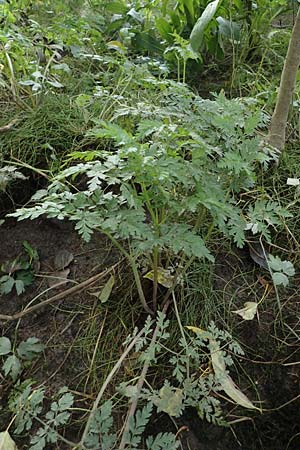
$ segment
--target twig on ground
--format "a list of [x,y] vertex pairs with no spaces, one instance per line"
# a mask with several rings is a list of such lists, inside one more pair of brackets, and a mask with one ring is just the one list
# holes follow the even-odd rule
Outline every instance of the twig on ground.
[[54,302],[62,299],[72,294],[76,293],[89,286],[93,284],[99,280],[105,277],[107,274],[116,269],[117,266],[121,263],[122,259],[115,264],[109,268],[80,283],[77,285],[63,291],[55,295],[50,298],[43,301],[38,304],[23,310],[13,315],[8,315],[0,314],[0,320],[4,320],[9,321],[20,319],[29,314],[45,306]]
[[11,130],[16,123],[18,123],[19,120],[15,118],[16,119],[14,119],[9,123],[8,124],[1,127],[0,128],[0,133],[3,133]]

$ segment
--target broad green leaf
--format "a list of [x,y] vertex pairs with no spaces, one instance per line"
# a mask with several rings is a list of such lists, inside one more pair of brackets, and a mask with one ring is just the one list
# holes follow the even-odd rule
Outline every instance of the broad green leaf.
[[[170,270],[164,269],[159,267],[157,271],[157,279],[158,283],[167,288],[171,288],[173,285],[174,276],[170,274]],[[154,270],[150,270],[145,276],[144,274],[144,278],[154,281]]]
[[99,296],[99,300],[103,303],[107,302],[111,294],[112,290],[113,287],[115,283],[115,279],[113,275],[111,275],[109,279],[104,286]]
[[127,12],[127,8],[126,3],[120,0],[119,1],[115,1],[107,2],[105,7],[109,13],[110,12],[116,14],[124,14]]
[[10,339],[4,336],[0,338],[0,356],[6,355],[10,353],[11,351],[11,344]]
[[0,450],[18,450],[16,445],[12,438],[11,439],[9,432],[7,431],[5,431],[0,433]]
[[3,294],[9,294],[12,290],[14,286],[15,282],[14,278],[8,275],[5,275],[0,278],[0,293]]
[[282,285],[287,286],[289,282],[288,278],[284,273],[280,272],[274,272],[272,275],[272,279],[274,283],[274,285]]
[[164,18],[162,17],[158,17],[160,18],[157,18],[155,23],[156,25],[156,27],[162,38],[169,42],[172,42],[172,38],[173,39],[171,35],[173,31],[172,27],[168,21]]
[[241,26],[237,23],[219,16],[219,17],[215,18],[219,25],[219,31],[221,35],[227,38],[236,43],[240,42],[240,38]]
[[17,352],[20,357],[20,358],[24,359],[29,360],[33,359],[36,355],[44,350],[45,346],[41,343],[39,339],[35,337],[31,337],[26,340],[27,341],[22,341],[19,345],[17,349]]
[[157,407],[159,411],[165,412],[171,416],[178,417],[181,413],[183,405],[183,391],[180,389],[170,387],[172,386],[165,385],[160,389],[159,393],[159,397],[154,397],[153,402]]
[[244,304],[244,308],[243,308],[239,310],[233,311],[234,314],[238,314],[239,315],[245,320],[252,320],[255,316],[257,312],[258,304],[255,302],[247,302]]
[[33,283],[34,279],[34,276],[31,270],[27,269],[18,271],[15,277],[16,281],[22,281],[24,287],[29,286]]
[[24,282],[20,279],[18,279],[15,281],[15,285],[16,291],[18,296],[22,294],[25,290]]
[[191,33],[190,38],[190,43],[191,47],[195,52],[199,51],[201,45],[203,41],[204,32],[210,23],[214,16],[221,0],[215,0],[207,5],[201,16],[197,21]]
[[10,355],[6,360],[2,367],[2,368],[4,372],[5,376],[10,375],[13,381],[16,381],[21,372],[21,367],[20,360],[14,355]]
[[183,2],[184,6],[188,13],[190,17],[191,21],[193,21],[195,16],[194,8],[194,4],[193,0],[183,0]]

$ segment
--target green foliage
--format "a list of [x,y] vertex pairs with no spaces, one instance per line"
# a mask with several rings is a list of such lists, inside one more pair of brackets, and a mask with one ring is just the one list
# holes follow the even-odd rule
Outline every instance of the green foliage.
[[[212,322],[207,332],[187,340],[182,338],[172,352],[168,352],[169,361],[174,368],[172,382],[166,380],[163,386],[159,389],[144,387],[138,398],[136,386],[128,383],[121,383],[117,389],[119,395],[124,396],[131,401],[136,400],[145,405],[129,418],[129,428],[124,437],[126,445],[130,448],[142,448],[143,434],[154,410],[162,411],[172,417],[180,417],[185,408],[192,406],[196,408],[200,417],[219,425],[224,424],[221,414],[220,402],[213,394],[223,389],[222,385],[212,372],[198,374],[199,368],[207,364],[210,358],[209,353],[209,339],[213,338],[222,348],[222,352],[227,368],[231,365],[233,361],[229,353],[238,354],[244,354],[240,347],[229,334],[218,329]],[[139,337],[134,350],[140,354],[139,360],[151,364],[156,364],[160,359],[159,353],[163,353],[164,361],[166,357],[166,349],[165,342],[169,335],[168,331],[170,324],[163,314],[158,313],[157,325],[158,329],[156,342],[149,345],[149,337],[153,332],[155,322],[148,317],[145,326],[143,335]],[[95,448],[101,444],[104,450],[108,450],[112,442],[116,443],[116,435],[112,432],[114,423],[113,419],[114,403],[110,400],[103,404],[93,417],[85,445],[89,448]],[[146,438],[146,448],[150,450],[174,449],[180,446],[173,433],[158,433],[156,437],[150,436]],[[137,333],[136,329],[133,334],[126,339],[125,346]]]
[[97,448],[100,444],[103,450],[109,450],[116,441],[116,434],[112,432],[113,421],[112,412],[113,408],[113,404],[111,400],[109,400],[104,403],[94,415],[89,431],[88,435],[84,443],[87,448]]
[[21,342],[15,350],[9,338],[4,336],[0,338],[0,356],[6,356],[5,360],[2,366],[2,370],[5,376],[10,376],[14,382],[18,379],[22,372],[23,368],[22,366],[25,362],[33,360],[36,356],[44,350],[44,345],[40,343],[39,338],[31,337],[26,340]]
[[6,274],[0,277],[0,294],[8,294],[12,292],[14,287],[18,296],[24,293],[26,287],[31,285],[34,280],[34,273],[35,269],[34,265],[38,262],[39,257],[36,249],[33,249],[27,241],[24,241],[23,245],[26,255],[21,255],[16,258],[12,261],[7,261],[3,263],[0,270]]
[[151,436],[146,439],[147,450],[172,450],[178,448],[179,448],[180,444],[175,435],[171,433],[158,433],[158,435],[154,438]]
[[[214,261],[206,242],[213,228],[218,228],[224,235],[232,237],[238,246],[243,247],[246,229],[270,239],[270,226],[279,225],[284,217],[290,214],[275,202],[259,200],[245,212],[239,198],[240,193],[255,186],[257,167],[265,168],[276,156],[267,148],[261,147],[254,131],[264,117],[253,111],[251,100],[227,100],[221,92],[214,100],[203,100],[179,84],[165,82],[164,95],[160,105],[152,105],[152,110],[146,105],[116,111],[115,116],[130,119],[136,126],[136,132],[124,128],[116,123],[97,121],[95,126],[86,135],[100,141],[113,141],[109,149],[76,153],[70,156],[84,160],[60,172],[47,189],[39,192],[32,199],[37,201],[36,206],[21,209],[11,215],[20,219],[35,218],[44,215],[75,221],[75,227],[84,240],[89,240],[94,229],[105,233],[129,259],[131,263],[145,253],[151,262],[150,269],[155,269],[158,260],[172,257],[174,262],[183,255],[188,258],[204,258]],[[87,184],[74,191],[70,186],[70,181],[84,177]],[[129,254],[126,248],[126,241],[130,243]]]
[[248,215],[249,221],[247,225],[247,229],[251,230],[253,234],[258,234],[262,235],[269,241],[271,240],[270,227],[274,227],[282,222],[282,218],[286,218],[291,217],[290,213],[276,202],[263,200],[258,200],[255,205],[250,207]]
[[36,420],[43,424],[31,439],[29,450],[43,450],[47,444],[57,444],[59,437],[57,430],[65,425],[69,420],[71,415],[70,410],[73,405],[74,398],[72,394],[65,388],[60,389],[57,395],[57,400],[52,401],[49,411],[44,416],[42,421],[40,417],[43,411],[43,406],[45,399],[45,393],[44,389],[33,389],[31,382],[18,394],[12,398],[9,405],[12,412],[16,414],[15,425],[15,433],[20,434],[26,431],[30,431]]
[[215,0],[208,4],[201,16],[197,21],[192,30],[190,37],[190,44],[194,51],[198,51],[202,44],[204,35],[206,29],[209,25],[217,10],[221,0]]
[[30,450],[42,450],[46,447],[47,443],[51,444],[55,444],[58,440],[58,435],[56,430],[61,427],[67,424],[71,415],[69,411],[73,404],[74,399],[73,395],[64,388],[58,392],[59,397],[57,401],[52,402],[50,406],[50,410],[46,413],[45,418],[45,424],[43,427],[39,428],[35,435],[31,440]]
[[268,261],[268,265],[271,272],[273,281],[275,285],[280,285],[287,286],[289,282],[289,278],[287,278],[295,275],[295,271],[294,267],[292,263],[288,261],[283,261],[277,256],[275,257],[271,255],[269,255]]
[[[92,416],[83,444],[87,448],[96,448],[100,446],[104,450],[110,450],[118,441],[114,417],[115,408],[119,408],[119,401],[125,397],[130,401],[136,400],[140,407],[133,416],[129,418],[128,429],[124,436],[124,442],[129,449],[140,448],[145,444],[148,450],[176,449],[180,445],[174,433],[159,433],[155,436],[144,437],[145,429],[151,418],[155,408],[173,417],[179,417],[187,407],[196,407],[200,417],[219,425],[224,424],[221,414],[220,402],[214,394],[222,390],[222,383],[212,371],[199,372],[200,367],[209,367],[210,353],[209,343],[212,338],[217,346],[222,349],[222,357],[227,368],[233,363],[231,354],[243,354],[242,350],[229,334],[219,329],[212,323],[206,332],[181,339],[176,347],[169,352],[165,343],[169,336],[169,323],[164,314],[159,313],[156,321],[148,317],[142,334],[137,341],[135,350],[138,351],[140,361],[152,365],[158,363],[161,353],[166,359],[166,348],[169,362],[174,368],[172,381],[166,380],[161,388],[144,387],[138,395],[134,385],[121,383],[112,399],[106,401],[96,410],[91,412]],[[67,388],[62,388],[51,402],[50,407],[45,409],[46,398],[44,389],[33,387],[33,383],[28,380],[21,385],[17,385],[10,396],[9,407],[15,418],[15,434],[20,435],[35,430],[30,440],[30,450],[42,450],[48,445],[53,445],[64,439],[59,432],[69,423],[74,402],[74,398]],[[20,344],[18,352],[31,358],[32,354],[37,352],[38,341],[34,338],[30,338],[24,343]],[[11,350],[10,341],[5,337],[0,342],[0,353],[7,355]],[[139,332],[134,330],[133,336],[128,336],[127,343]],[[156,340],[149,339],[155,328]],[[76,446],[75,442],[68,444]]]

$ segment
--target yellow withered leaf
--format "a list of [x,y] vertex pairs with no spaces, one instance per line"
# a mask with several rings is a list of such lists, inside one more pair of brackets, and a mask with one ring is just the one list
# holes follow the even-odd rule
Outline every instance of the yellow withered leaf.
[[[157,280],[159,284],[167,288],[171,288],[173,285],[174,277],[175,276],[171,275],[170,270],[159,267],[157,271]],[[144,274],[144,278],[149,279],[153,281],[154,279],[154,271],[152,270],[145,275]]]
[[244,308],[240,309],[241,310],[231,311],[235,314],[236,314],[240,315],[244,320],[252,320],[255,316],[257,313],[258,303],[254,302],[247,302],[244,304]]
[[237,404],[246,408],[251,409],[255,409],[259,410],[259,408],[255,407],[251,401],[247,397],[244,393],[240,391],[226,371],[226,365],[224,359],[223,353],[219,346],[218,342],[214,339],[212,335],[199,328],[191,326],[187,326],[187,328],[197,334],[201,334],[205,333],[208,334],[209,344],[212,364],[215,375],[222,388],[227,395]]

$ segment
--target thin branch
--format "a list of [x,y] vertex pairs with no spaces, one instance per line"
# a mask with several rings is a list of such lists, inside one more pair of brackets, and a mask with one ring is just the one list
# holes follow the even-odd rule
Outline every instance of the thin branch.
[[[144,384],[147,373],[150,366],[150,361],[146,360],[143,366],[142,371],[137,384],[137,389],[135,397],[132,400],[128,413],[120,445],[118,450],[124,450],[126,443],[126,436],[129,430],[130,424],[130,418],[134,416],[138,403],[138,401],[142,388]],[[153,333],[150,345],[151,347],[155,344],[159,330],[158,324]],[[170,302],[166,302],[162,311],[165,315],[167,311],[170,303]]]
[[117,267],[123,259],[115,264],[109,268],[80,283],[79,284],[61,292],[48,299],[43,301],[38,304],[23,310],[13,315],[8,315],[0,314],[0,320],[4,320],[9,321],[20,319],[29,314],[47,305],[55,302],[64,298],[69,295],[74,294],[91,285],[103,278]]
[[18,123],[19,119],[16,118],[12,120],[12,121],[5,125],[1,127],[0,128],[0,133],[3,133],[8,131],[12,129],[14,125]]
[[144,326],[139,332],[133,339],[114,366],[109,374],[106,379],[100,390],[94,403],[91,411],[85,426],[81,439],[79,443],[75,448],[84,449],[84,441],[85,441],[89,431],[89,429],[100,402],[105,391],[107,387],[113,378],[120,368],[123,362],[127,356],[134,347],[139,338],[141,337],[144,332],[145,328]]

